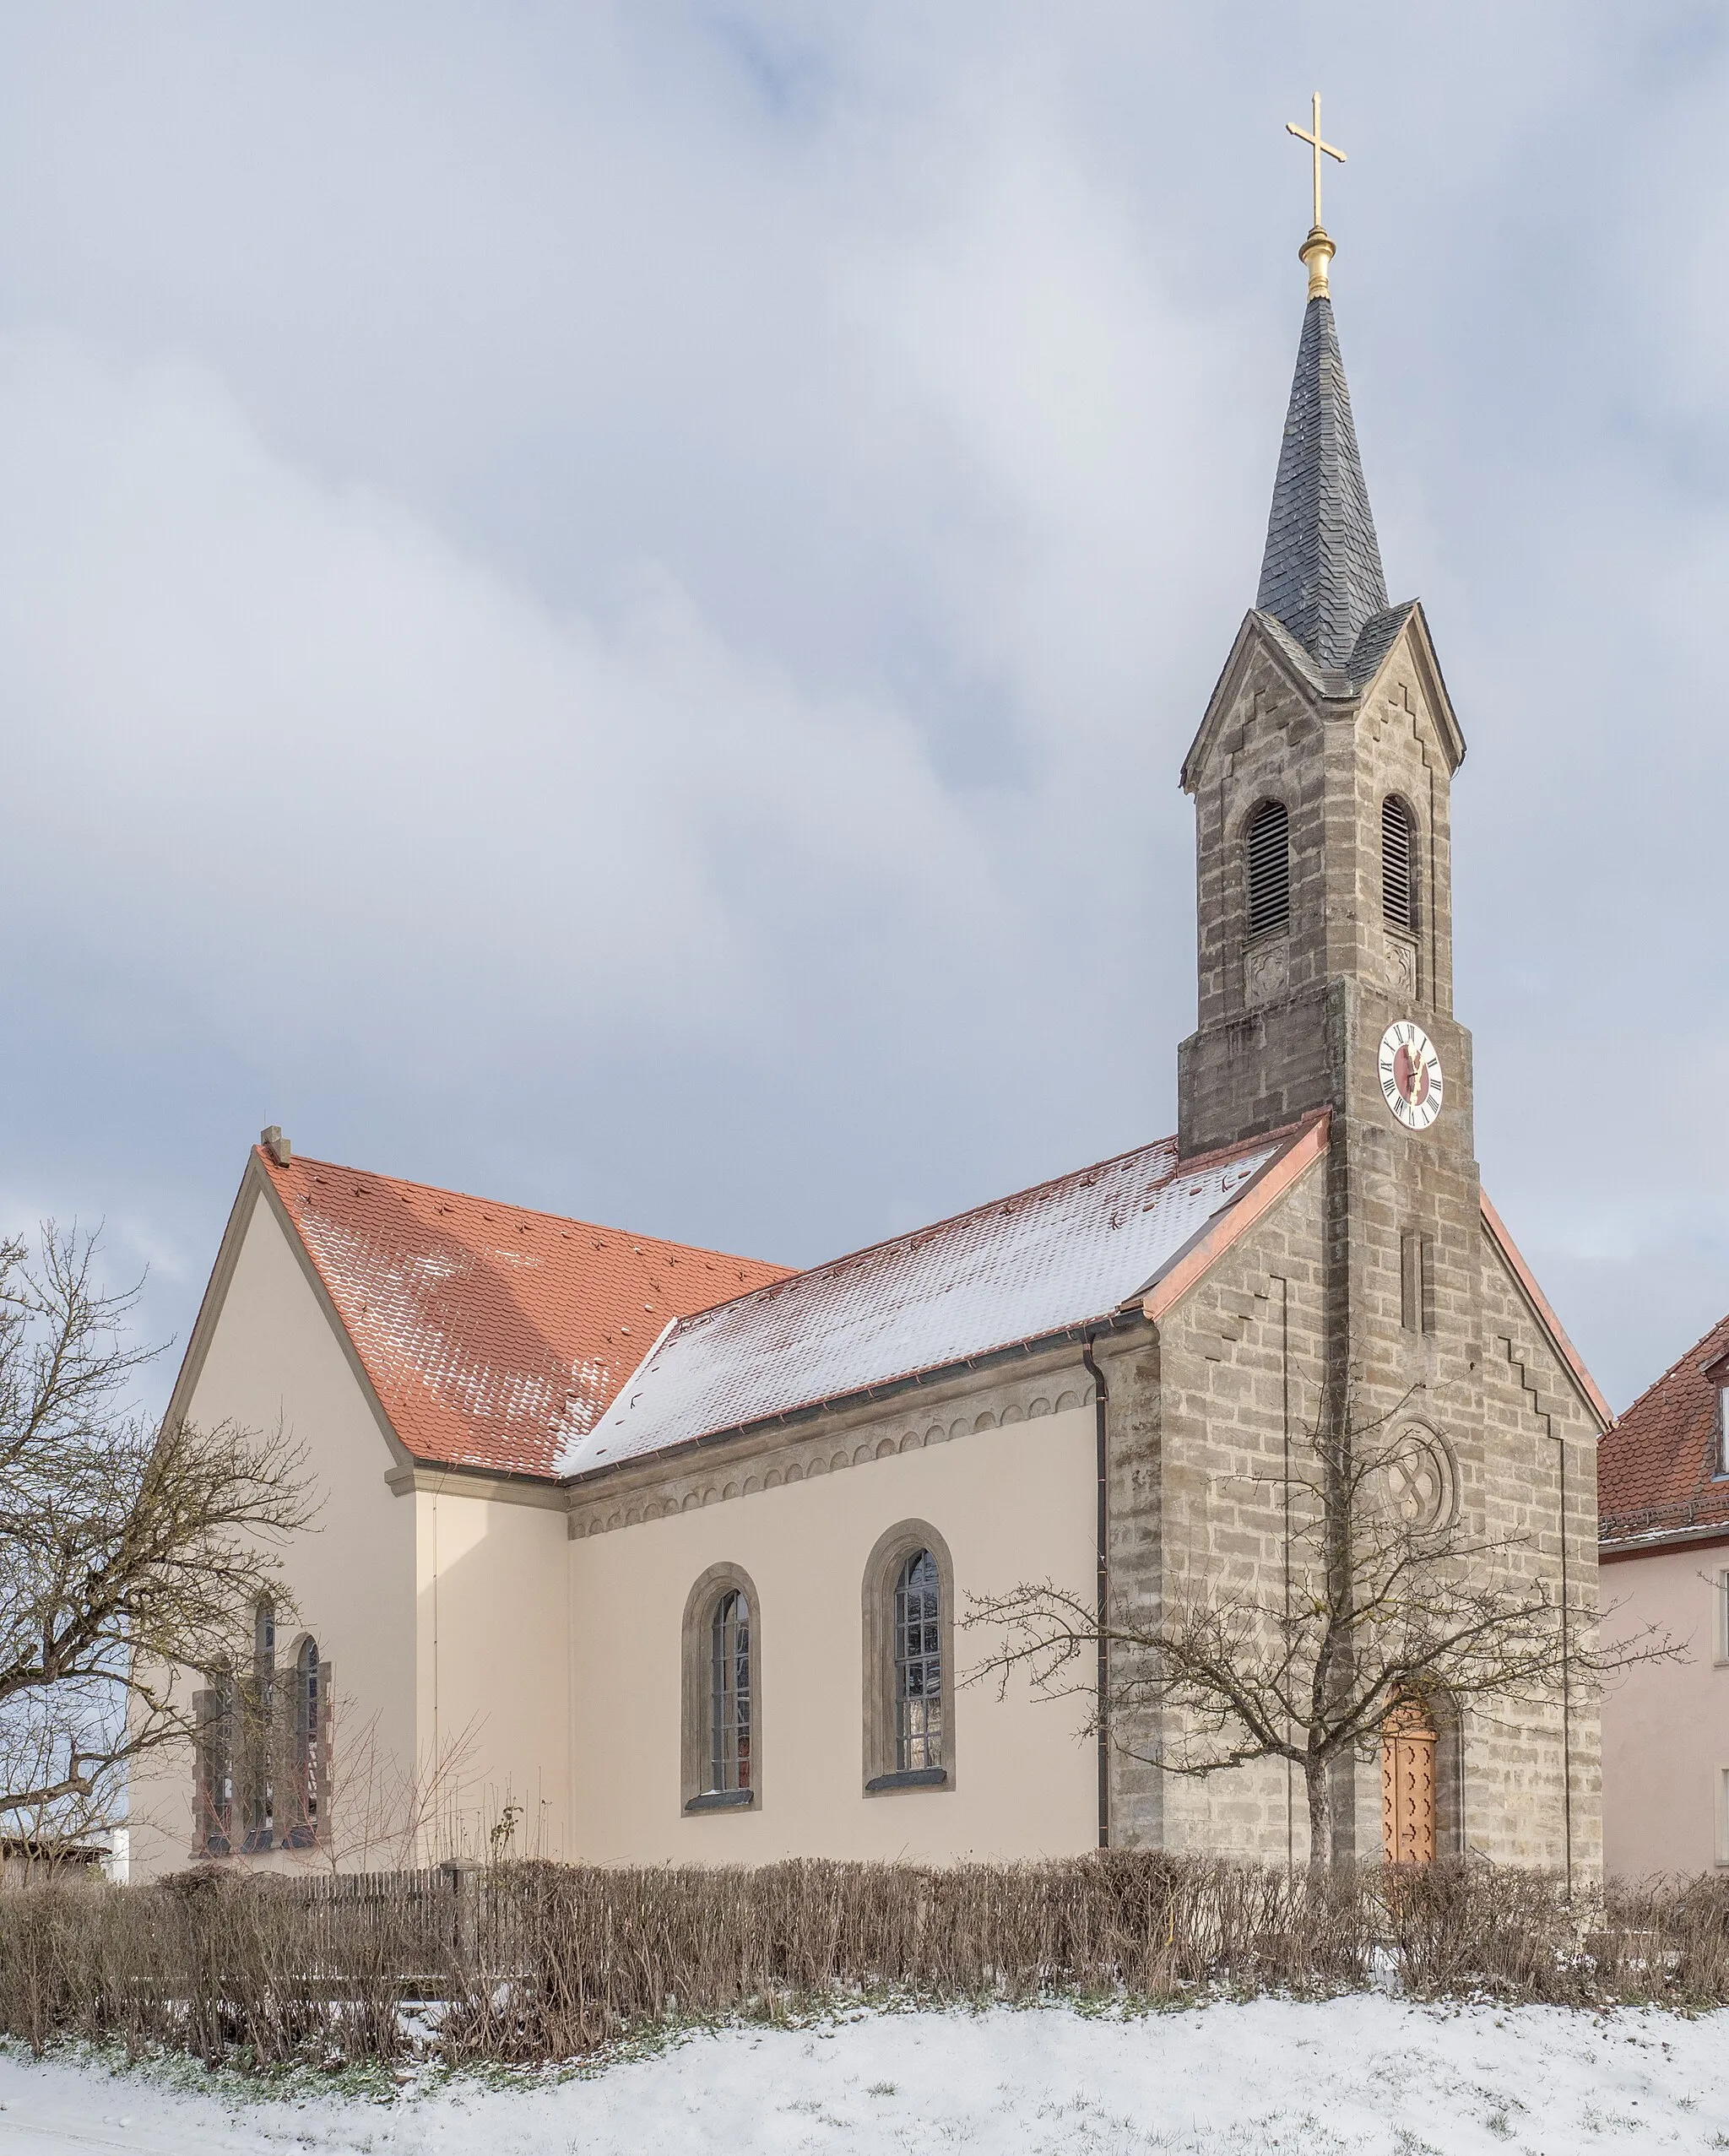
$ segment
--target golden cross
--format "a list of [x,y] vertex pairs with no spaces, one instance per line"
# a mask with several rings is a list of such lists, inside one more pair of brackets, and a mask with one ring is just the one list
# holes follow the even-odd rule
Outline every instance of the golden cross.
[[1320,133],[1320,97],[1318,92],[1312,95],[1312,131],[1304,130],[1295,123],[1287,123],[1287,132],[1311,145],[1313,153],[1314,227],[1321,227],[1321,181],[1323,154],[1341,163],[1346,162],[1346,152],[1323,140]]

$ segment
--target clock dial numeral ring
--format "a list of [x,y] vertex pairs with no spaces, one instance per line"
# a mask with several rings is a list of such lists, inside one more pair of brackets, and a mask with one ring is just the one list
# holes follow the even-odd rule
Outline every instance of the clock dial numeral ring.
[[1378,1073],[1383,1099],[1396,1120],[1405,1129],[1414,1131],[1429,1129],[1440,1113],[1445,1084],[1439,1055],[1426,1033],[1412,1021],[1399,1020],[1389,1026],[1382,1037],[1378,1057]]

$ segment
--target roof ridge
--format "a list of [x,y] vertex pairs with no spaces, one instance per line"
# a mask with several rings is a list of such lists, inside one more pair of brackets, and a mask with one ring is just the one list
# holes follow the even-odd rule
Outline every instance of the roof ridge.
[[[1099,1173],[1137,1157],[1178,1144],[1178,1134],[1172,1134],[985,1201],[837,1255],[774,1281],[761,1284],[679,1319],[670,1331],[676,1333],[755,1297],[783,1290],[794,1282],[816,1279],[837,1269],[985,1215],[999,1208],[1038,1197],[1064,1184]],[[1265,1134],[1185,1158],[1177,1157],[1163,1183],[1210,1167],[1233,1156],[1283,1143],[1314,1120],[1320,1110]]]
[[262,1146],[255,1145],[252,1151],[262,1160],[268,1174],[289,1173],[301,1167],[331,1169],[340,1174],[365,1177],[377,1182],[481,1206],[494,1206],[568,1227],[577,1227],[672,1249],[697,1252],[733,1262],[772,1267],[791,1277],[800,1270],[730,1251],[566,1215],[501,1199],[306,1155],[295,1154],[286,1166],[275,1162]]

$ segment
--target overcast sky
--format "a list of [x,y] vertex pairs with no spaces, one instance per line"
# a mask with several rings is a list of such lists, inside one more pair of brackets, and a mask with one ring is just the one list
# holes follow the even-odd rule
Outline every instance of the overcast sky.
[[1192,826],[1176,770],[1254,588],[1302,306],[1308,165],[1282,127],[1323,89],[1338,317],[1391,593],[1424,599],[1471,751],[1455,791],[1458,1016],[1474,1030],[1483,1179],[1618,1406],[1729,1307],[1724,593],[1729,572],[1729,12],[1723,5],[1174,6],[1156,0],[734,0],[734,4],[0,4],[0,855],[8,1042],[0,1214],[103,1221],[115,1277],[149,1265],[148,1325],[184,1340],[251,1140],[273,1120],[306,1152],[790,1263],[812,1262],[1172,1129],[1175,1045],[1194,1022]]

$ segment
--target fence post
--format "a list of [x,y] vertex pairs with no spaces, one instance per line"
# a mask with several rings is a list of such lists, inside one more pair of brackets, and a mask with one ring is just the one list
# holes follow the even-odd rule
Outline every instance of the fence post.
[[477,1876],[485,1867],[474,1861],[447,1860],[437,1867],[451,1893],[450,1942],[462,1963],[471,1969],[475,1963],[478,1941],[478,1895]]

